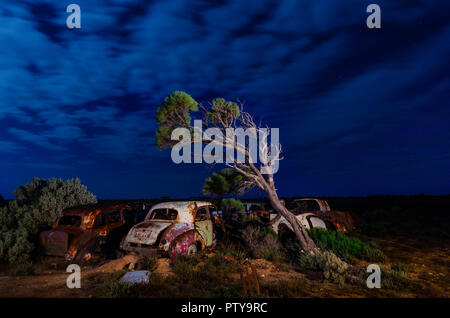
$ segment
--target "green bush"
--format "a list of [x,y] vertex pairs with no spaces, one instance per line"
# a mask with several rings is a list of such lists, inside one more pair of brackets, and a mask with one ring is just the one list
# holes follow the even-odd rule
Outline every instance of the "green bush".
[[253,225],[247,225],[241,234],[242,237],[249,249],[250,254],[255,258],[263,258],[270,261],[276,261],[280,260],[282,247],[278,239],[276,234],[271,227],[260,227]]
[[219,285],[228,279],[228,275],[233,272],[239,272],[239,264],[231,262],[225,259],[225,255],[221,252],[217,252],[214,256],[207,258],[204,263],[199,269],[200,274],[202,279],[205,280],[214,285]]
[[34,273],[34,264],[31,262],[24,262],[24,263],[16,265],[13,270],[11,274],[13,276],[26,276],[33,275]]
[[347,236],[342,232],[330,231],[318,228],[314,228],[309,230],[310,235],[318,247],[325,248],[331,250],[336,254],[350,261],[354,258],[376,262],[386,262],[386,257],[383,252],[364,243],[360,240],[356,238],[351,238]]
[[171,266],[172,266],[172,270],[175,275],[178,279],[180,281],[184,283],[188,283],[189,282],[198,280],[198,273],[195,269],[195,267],[199,262],[199,258],[195,256],[179,255],[173,259]]
[[0,208],[0,262],[14,264],[24,263],[32,259],[37,249],[38,243],[37,234],[41,231],[50,228],[65,208],[83,204],[96,203],[97,201],[95,196],[87,191],[87,188],[81,184],[79,179],[64,180],[56,179],[45,180],[45,179],[34,178],[32,182],[18,188],[13,192],[17,199],[9,202],[7,206]]
[[209,298],[238,298],[243,296],[235,289],[236,288],[230,287],[222,286],[218,286],[206,297]]
[[222,211],[223,215],[223,218],[229,223],[230,223],[232,219],[233,213],[240,212],[244,212],[245,208],[243,204],[240,200],[232,198],[225,198],[221,200],[220,207]]
[[390,267],[386,266],[381,266],[381,287],[383,288],[395,290],[405,290],[411,286],[411,281],[409,277],[407,266],[403,264],[399,263],[393,263]]
[[303,254],[299,257],[298,262],[300,267],[322,273],[324,278],[337,283],[343,283],[345,280],[345,275],[348,265],[344,262],[337,256],[333,253],[329,251],[326,251],[315,254]]
[[111,279],[107,281],[106,281],[101,284],[101,289],[103,297],[110,298],[125,298],[130,296],[131,292],[131,286],[128,284],[122,284],[116,279]]
[[234,244],[229,243],[227,244],[222,245],[217,249],[220,250],[224,255],[225,256],[230,256],[234,257],[239,260],[242,260],[246,258],[247,256],[247,254],[245,250],[241,247]]
[[173,259],[171,266],[174,275],[166,278],[165,283],[174,286],[180,286],[177,288],[183,288],[189,290],[189,292],[200,296],[208,296],[211,291],[218,286],[222,286],[230,280],[229,274],[237,271],[237,264],[231,263],[224,258],[224,254],[219,252],[213,256],[206,259],[201,259],[198,257],[189,257],[180,255]]
[[139,260],[137,265],[137,269],[141,270],[145,270],[152,271],[155,267],[157,263],[157,258],[156,254],[155,256],[151,255],[153,256],[145,256]]
[[264,296],[279,298],[290,298],[307,297],[311,297],[306,288],[305,287],[307,280],[305,279],[294,278],[289,280],[282,280],[271,283],[264,286],[265,294]]

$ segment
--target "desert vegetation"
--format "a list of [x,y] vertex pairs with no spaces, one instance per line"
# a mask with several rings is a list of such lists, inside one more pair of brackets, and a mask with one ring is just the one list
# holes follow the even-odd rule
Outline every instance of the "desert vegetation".
[[[36,179],[14,191],[17,199],[5,203],[0,212],[1,236],[0,278],[2,276],[1,296],[13,296],[14,286],[24,284],[22,289],[28,296],[125,297],[299,297],[336,296],[399,297],[422,296],[449,297],[448,270],[448,238],[443,234],[449,231],[448,217],[443,208],[448,202],[449,197],[422,197],[327,198],[329,202],[342,210],[346,209],[354,212],[357,219],[357,226],[355,232],[345,233],[321,229],[308,229],[308,234],[319,249],[315,254],[303,252],[295,235],[281,240],[271,227],[257,216],[242,214],[243,204],[238,198],[230,196],[230,187],[216,188],[217,182],[209,182],[209,194],[223,193],[212,198],[221,208],[227,226],[216,247],[193,256],[180,256],[172,258],[162,258],[157,254],[141,257],[132,270],[145,270],[151,272],[149,284],[130,286],[119,281],[130,268],[124,267],[114,272],[100,273],[95,269],[109,261],[99,253],[83,266],[83,271],[88,272],[83,279],[83,288],[79,291],[68,290],[65,284],[66,275],[64,271],[67,264],[60,258],[39,256],[37,234],[51,225],[64,208],[75,205],[96,202],[96,198],[78,180]],[[256,270],[260,288],[259,294],[243,292],[240,274],[243,265],[247,262],[251,263]],[[366,285],[366,265],[376,263],[382,268],[381,289],[368,289]],[[415,217],[427,208],[436,211],[431,218]],[[53,291],[43,287],[42,283],[54,280]],[[230,183],[224,177],[219,183]],[[240,216],[237,220],[232,217],[237,212]],[[287,206],[292,198],[285,198]]]
[[38,248],[37,235],[41,230],[49,229],[59,216],[64,209],[69,207],[98,202],[94,194],[88,192],[86,187],[82,185],[79,179],[64,180],[60,179],[52,179],[48,180],[44,179],[34,178],[31,182],[17,188],[13,193],[17,199],[9,201],[7,205],[0,208],[0,262],[15,265],[17,273],[28,273],[32,272],[32,262],[37,257]]

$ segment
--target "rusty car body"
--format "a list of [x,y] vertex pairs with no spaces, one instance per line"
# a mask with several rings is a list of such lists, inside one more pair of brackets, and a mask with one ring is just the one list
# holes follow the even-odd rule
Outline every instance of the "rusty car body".
[[[349,212],[337,211],[331,210],[330,206],[326,200],[314,198],[303,198],[299,199],[293,200],[293,206],[289,210],[294,213],[304,227],[308,229],[315,228],[321,228],[331,230],[346,232],[354,229],[355,222],[353,217]],[[280,231],[293,230],[289,223],[284,218],[280,218],[280,220],[272,225],[276,232]],[[275,216],[271,215],[272,220]]]
[[313,198],[304,198],[292,201],[297,206],[292,209],[297,213],[306,213],[304,212],[312,213],[318,216],[326,223],[327,229],[332,230],[338,231],[345,232],[351,231],[355,229],[355,219],[352,213],[346,211],[342,211],[332,210],[330,206],[326,200]]
[[133,214],[133,210],[128,204],[91,204],[65,209],[54,224],[51,230],[40,233],[39,238],[42,253],[46,255],[60,256],[64,256],[67,261],[87,259],[98,249],[104,247],[109,248],[115,246],[119,247],[121,238],[128,232],[129,228],[138,221]]
[[257,202],[252,201],[248,202],[243,202],[244,208],[244,213],[248,215],[256,216],[260,217],[263,222],[268,222],[270,219],[270,214],[273,213],[273,209],[267,204],[262,202]]
[[144,255],[156,252],[171,256],[179,254],[194,254],[203,249],[213,248],[216,244],[216,225],[218,212],[216,206],[209,202],[201,201],[184,201],[182,202],[167,202],[156,204],[151,208],[144,221],[133,226],[121,244],[121,248],[126,251],[132,251]]

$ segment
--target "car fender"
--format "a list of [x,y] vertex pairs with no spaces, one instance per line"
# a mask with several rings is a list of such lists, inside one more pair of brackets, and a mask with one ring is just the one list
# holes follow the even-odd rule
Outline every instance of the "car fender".
[[190,245],[194,243],[195,244],[200,244],[199,248],[203,250],[205,243],[201,235],[197,231],[193,229],[186,232],[178,236],[170,243],[168,252],[171,257],[182,254],[186,254]]

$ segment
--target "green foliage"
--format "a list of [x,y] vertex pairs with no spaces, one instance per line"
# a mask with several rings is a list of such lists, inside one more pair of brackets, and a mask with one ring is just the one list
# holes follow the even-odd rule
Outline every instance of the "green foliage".
[[262,258],[271,261],[276,261],[280,260],[282,255],[281,253],[282,247],[278,239],[276,234],[271,227],[260,227],[253,225],[249,225],[242,231],[241,235],[247,246],[251,255],[255,258]]
[[298,259],[298,264],[300,267],[318,272],[321,272],[324,278],[336,283],[344,283],[345,279],[345,273],[348,267],[348,265],[332,252],[328,251],[318,253],[314,254],[302,254]]
[[101,288],[103,296],[107,298],[125,298],[130,297],[131,293],[132,286],[126,283],[122,284],[116,279],[111,279],[106,281],[101,284]]
[[360,240],[356,238],[351,238],[347,236],[342,232],[330,231],[318,228],[314,228],[309,230],[310,235],[318,247],[330,249],[336,254],[348,260],[352,260],[354,258],[370,261],[379,262],[386,262],[386,257],[383,252],[364,243]]
[[238,298],[243,296],[234,288],[234,287],[218,286],[206,297],[209,298]]
[[171,146],[173,142],[171,139],[171,134],[174,129],[180,127],[186,127],[190,125],[191,119],[189,112],[192,111],[198,111],[198,103],[188,94],[184,92],[176,91],[167,96],[162,104],[158,109],[155,117],[159,127],[156,132],[156,145],[161,148],[165,148]]
[[234,213],[238,212],[242,212],[246,209],[245,208],[243,204],[240,200],[232,198],[225,198],[221,200],[220,207],[222,211],[223,217],[227,223],[231,222]]
[[259,216],[250,214],[243,213],[239,213],[239,220],[242,225],[242,226],[246,227],[245,226],[253,224],[253,225],[257,226],[261,224],[262,224],[262,222]]
[[220,250],[223,252],[224,256],[230,256],[234,257],[239,260],[244,260],[247,256],[247,254],[245,250],[239,246],[230,243],[220,247]]
[[154,270],[155,267],[157,263],[157,258],[156,254],[155,256],[151,255],[153,256],[145,256],[139,260],[138,264],[137,265],[137,269],[142,270],[146,270],[150,271]]
[[308,297],[312,297],[308,293],[305,287],[308,281],[304,279],[296,278],[286,280],[279,280],[269,284],[265,285],[266,296],[274,297],[279,298],[289,298]]
[[198,272],[195,271],[195,266],[198,264],[199,260],[197,256],[178,255],[173,259],[172,266],[172,270],[176,276],[181,282],[186,283],[190,281],[196,280],[198,276]]
[[34,264],[31,262],[25,262],[15,266],[11,274],[13,276],[26,276],[33,275],[34,273]]
[[208,120],[213,123],[222,123],[224,120],[229,125],[233,119],[240,116],[240,112],[239,108],[237,104],[233,102],[226,101],[222,98],[217,98],[212,101],[212,105],[211,110],[208,114]]
[[201,276],[201,279],[208,281],[210,285],[217,286],[228,280],[228,275],[233,272],[238,272],[239,268],[238,264],[229,261],[225,259],[225,254],[220,252],[219,252],[205,260],[204,264],[198,268],[198,270]]
[[214,173],[210,177],[206,179],[202,191],[204,195],[215,194],[219,196],[223,196],[228,194],[240,195],[239,186],[243,182],[244,178],[241,174],[230,168],[226,168]]
[[407,266],[403,264],[399,263],[393,263],[390,267],[386,266],[381,266],[381,287],[383,288],[395,290],[404,290],[410,288],[412,285],[411,281],[409,277]]
[[172,270],[174,274],[174,279],[177,284],[194,285],[199,289],[210,290],[223,283],[228,280],[228,275],[235,270],[236,265],[227,261],[224,254],[219,252],[213,256],[201,262],[199,257],[190,257],[182,255],[176,257],[172,263]]
[[73,179],[64,181],[60,179],[51,179],[49,180],[34,178],[32,182],[18,188],[13,192],[17,199],[9,202],[7,206],[0,208],[0,262],[7,262],[11,264],[16,264],[25,262],[31,259],[36,250],[37,244],[37,234],[41,231],[50,227],[56,220],[64,209],[70,207],[83,204],[96,203],[97,201],[95,196],[87,191],[87,188],[81,184],[79,179]]

